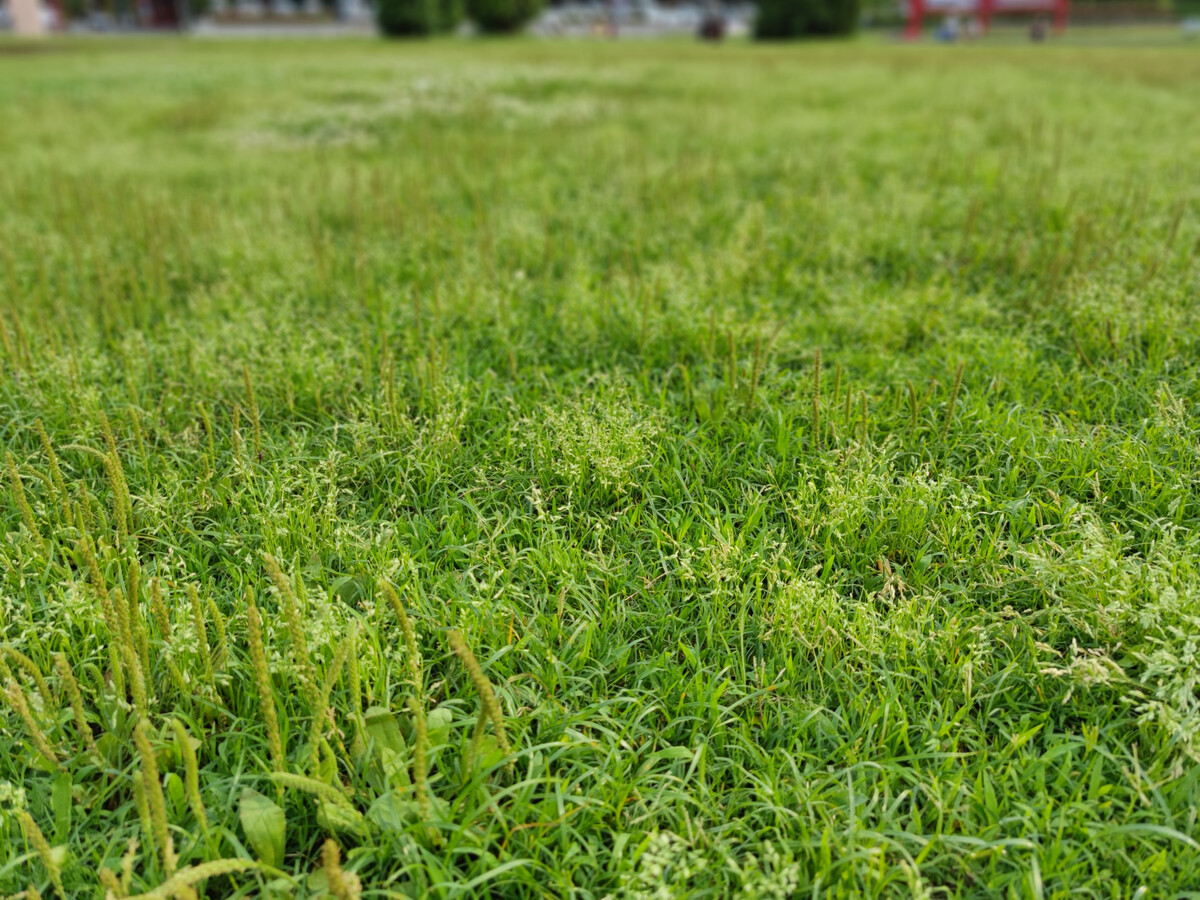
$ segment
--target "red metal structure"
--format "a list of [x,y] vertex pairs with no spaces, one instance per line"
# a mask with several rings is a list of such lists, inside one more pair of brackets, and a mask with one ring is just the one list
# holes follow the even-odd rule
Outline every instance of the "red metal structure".
[[1066,28],[1069,11],[1069,0],[908,0],[908,18],[905,34],[908,39],[915,39],[920,35],[925,17],[929,15],[975,15],[983,31],[987,31],[994,15],[1040,13],[1051,14],[1053,30],[1060,32]]

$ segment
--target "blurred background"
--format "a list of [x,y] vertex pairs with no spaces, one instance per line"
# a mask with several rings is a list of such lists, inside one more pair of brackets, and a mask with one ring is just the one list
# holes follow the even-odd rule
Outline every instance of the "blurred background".
[[758,3],[674,0],[0,0],[0,34],[189,32],[197,35],[316,36],[381,33],[393,36],[527,32],[545,37],[639,38],[693,36],[707,40],[839,36],[855,32],[912,40],[921,38],[949,43],[991,38],[1042,40],[1065,35],[1067,29],[1083,29],[1075,38],[1147,38],[1200,38],[1200,0],[762,0]]

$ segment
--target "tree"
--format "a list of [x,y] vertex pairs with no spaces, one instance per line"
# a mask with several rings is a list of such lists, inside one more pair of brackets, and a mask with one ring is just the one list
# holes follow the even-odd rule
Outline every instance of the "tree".
[[860,9],[860,0],[760,0],[755,25],[755,36],[760,39],[783,39],[810,36],[835,36],[851,34],[857,27]]
[[510,33],[520,30],[542,10],[543,0],[466,0],[468,14],[481,31],[492,33]]
[[436,33],[453,31],[462,21],[463,13],[462,0],[376,0],[376,20],[381,31],[389,37],[424,36]]

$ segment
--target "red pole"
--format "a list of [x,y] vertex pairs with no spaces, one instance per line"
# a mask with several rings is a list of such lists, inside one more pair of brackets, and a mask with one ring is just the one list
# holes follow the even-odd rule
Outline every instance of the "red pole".
[[925,0],[909,0],[909,15],[905,33],[906,40],[916,40],[920,36],[925,5]]
[[1055,0],[1053,27],[1056,32],[1061,32],[1066,30],[1069,12],[1069,0]]
[[[979,0],[978,11],[979,9],[979,19],[982,32],[987,33],[990,27],[994,0]],[[1055,0],[1055,2],[1061,2],[1061,0]]]

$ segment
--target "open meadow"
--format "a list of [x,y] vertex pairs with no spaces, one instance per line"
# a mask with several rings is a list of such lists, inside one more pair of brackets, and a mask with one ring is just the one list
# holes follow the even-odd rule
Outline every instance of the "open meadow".
[[0,896],[119,897],[1104,898],[1200,896],[1200,320],[1200,46],[695,45],[691,43],[111,40],[0,45]]

